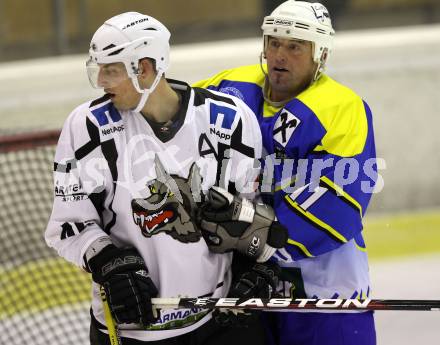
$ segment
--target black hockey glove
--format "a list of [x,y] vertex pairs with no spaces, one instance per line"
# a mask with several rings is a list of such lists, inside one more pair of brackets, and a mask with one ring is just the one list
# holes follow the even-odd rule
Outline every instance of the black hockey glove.
[[110,310],[115,320],[118,324],[125,323],[134,323],[144,325],[148,325],[156,321],[153,311],[151,302],[151,298],[157,296],[158,291],[154,284],[150,278],[144,261],[135,248],[124,249],[120,249],[112,244],[108,245],[88,261],[88,266],[92,274],[92,279],[103,287],[106,294]]
[[[235,271],[228,297],[237,298],[241,300],[246,300],[252,298],[271,298],[276,296],[276,289],[278,285],[281,269],[277,264],[272,262],[260,263],[255,263],[251,262],[245,257],[234,254],[233,270]],[[252,322],[258,317],[259,311],[253,310],[241,310],[222,309],[214,311],[213,316],[217,323],[224,326],[245,327]]]
[[212,187],[208,192],[206,200],[199,209],[198,216],[198,221],[202,230],[202,234],[211,251],[218,253],[222,253],[233,250],[237,251],[261,262],[267,261],[272,256],[276,249],[284,247],[288,240],[287,231],[276,219],[273,209],[266,205],[260,204],[254,204],[243,198],[236,196],[221,188],[217,187]]
[[275,293],[276,295],[276,289],[278,285],[281,268],[276,263],[270,262],[266,262],[264,263],[254,263],[249,270],[244,272],[234,281],[229,293],[229,297],[233,297],[243,299],[258,298],[267,299],[272,298]]

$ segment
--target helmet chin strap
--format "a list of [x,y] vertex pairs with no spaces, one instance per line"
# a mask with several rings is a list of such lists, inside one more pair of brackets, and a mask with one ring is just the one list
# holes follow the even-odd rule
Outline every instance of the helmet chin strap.
[[268,75],[267,72],[264,70],[263,65],[264,52],[261,52],[259,58],[260,62],[260,66],[261,70],[267,79]]
[[151,93],[154,91],[158,84],[163,74],[163,70],[158,70],[158,72],[150,88],[141,90],[138,82],[137,79],[133,80],[132,78],[132,81],[134,85],[137,90],[141,95],[140,101],[134,110],[136,112],[141,112],[141,111],[145,105]]
[[312,83],[318,80],[320,77],[323,71],[322,68],[321,63],[318,63],[317,66],[316,71],[315,71],[313,79],[311,83]]
[[[324,71],[325,67],[325,65],[328,55],[328,50],[326,47],[323,52],[321,54],[318,61],[314,61],[317,63],[317,67],[315,72],[314,75],[313,82],[317,81],[321,76]],[[315,52],[316,47],[315,43],[311,43],[313,44],[313,49]]]

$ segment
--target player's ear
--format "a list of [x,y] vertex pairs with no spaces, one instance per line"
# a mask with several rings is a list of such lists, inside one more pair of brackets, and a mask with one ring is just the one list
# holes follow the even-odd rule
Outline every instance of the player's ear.
[[154,73],[154,69],[152,61],[149,60],[151,59],[145,58],[140,60],[139,61],[139,76],[144,77],[144,78],[150,75],[153,71]]

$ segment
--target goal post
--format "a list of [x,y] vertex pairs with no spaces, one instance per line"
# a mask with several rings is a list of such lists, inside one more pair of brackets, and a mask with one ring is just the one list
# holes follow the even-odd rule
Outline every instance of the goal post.
[[18,151],[23,150],[31,150],[35,149],[39,147],[48,147],[50,151],[54,153],[55,146],[58,140],[60,134],[60,130],[48,130],[46,131],[39,131],[24,133],[5,135],[0,136],[0,153],[9,153]]

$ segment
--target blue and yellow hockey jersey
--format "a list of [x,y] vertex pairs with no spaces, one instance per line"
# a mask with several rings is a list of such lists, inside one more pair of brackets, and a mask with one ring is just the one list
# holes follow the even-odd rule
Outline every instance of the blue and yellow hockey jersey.
[[[324,74],[307,89],[281,107],[274,106],[265,99],[264,92],[265,75],[260,65],[251,65],[224,71],[211,78],[197,82],[194,86],[216,90],[239,97],[253,110],[258,119],[262,133],[263,143],[267,155],[264,163],[266,172],[263,177],[262,192],[269,192],[278,219],[289,231],[288,245],[274,255],[283,266],[300,268],[307,296],[323,298],[364,298],[369,295],[370,289],[366,249],[362,234],[362,221],[372,194],[377,176],[376,157],[371,112],[367,104],[357,94]],[[286,290],[292,292],[293,286]]]

